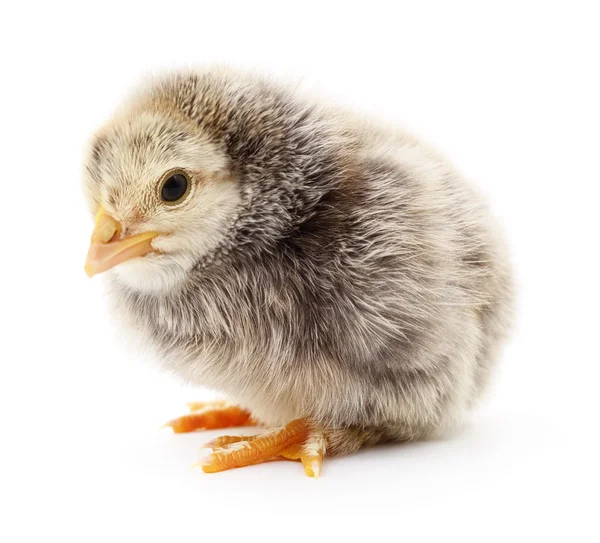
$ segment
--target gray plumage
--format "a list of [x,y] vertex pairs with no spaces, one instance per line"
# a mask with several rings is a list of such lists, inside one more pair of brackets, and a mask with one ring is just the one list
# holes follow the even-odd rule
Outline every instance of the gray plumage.
[[[136,332],[153,344],[164,366],[193,383],[220,390],[268,425],[280,425],[302,416],[325,429],[329,454],[345,454],[370,443],[430,438],[457,424],[485,388],[511,321],[511,276],[504,244],[484,202],[446,160],[407,134],[336,108],[320,105],[284,86],[254,76],[214,69],[168,75],[143,86],[93,139],[85,166],[85,187],[92,212],[101,202],[133,232],[147,228],[168,232],[158,253],[126,262],[107,273],[113,305]],[[176,209],[162,209],[154,195],[159,176],[171,167],[186,168],[197,187],[189,202]]]

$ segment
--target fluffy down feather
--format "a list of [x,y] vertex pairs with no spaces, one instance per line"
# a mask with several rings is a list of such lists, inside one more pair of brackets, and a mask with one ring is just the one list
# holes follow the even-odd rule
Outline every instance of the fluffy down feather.
[[408,440],[434,436],[457,423],[485,388],[511,321],[511,276],[504,244],[483,200],[443,158],[407,134],[333,107],[317,104],[289,88],[258,77],[217,69],[171,74],[144,85],[93,140],[86,164],[86,187],[91,209],[106,200],[120,218],[157,211],[129,201],[144,201],[140,178],[153,178],[172,163],[184,162],[213,179],[206,188],[207,206],[183,250],[161,264],[133,264],[108,273],[113,304],[138,332],[156,347],[163,365],[191,382],[221,390],[268,425],[279,425],[302,416],[325,428],[331,454],[342,454],[379,441]]

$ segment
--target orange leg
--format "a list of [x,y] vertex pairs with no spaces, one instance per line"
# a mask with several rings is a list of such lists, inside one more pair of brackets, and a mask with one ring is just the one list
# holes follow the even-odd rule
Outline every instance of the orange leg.
[[170,421],[163,426],[172,428],[175,433],[180,433],[189,432],[201,429],[207,430],[239,426],[246,426],[257,424],[252,419],[249,412],[237,406],[231,404],[225,401],[216,401],[212,402],[193,402],[189,404],[190,409],[190,413]]
[[201,459],[198,463],[206,474],[255,464],[270,460],[278,456],[301,461],[308,476],[316,477],[320,475],[326,441],[321,431],[313,429],[302,419],[297,419],[283,427],[275,429],[253,436],[223,436],[206,445],[213,448],[213,453]]

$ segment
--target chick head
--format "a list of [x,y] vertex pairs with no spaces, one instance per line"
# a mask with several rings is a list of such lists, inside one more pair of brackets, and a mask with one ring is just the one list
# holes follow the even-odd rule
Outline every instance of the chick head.
[[128,287],[141,291],[158,293],[172,289],[184,280],[192,268],[221,242],[232,224],[240,203],[240,192],[229,167],[226,154],[193,122],[167,106],[164,111],[156,107],[150,110],[133,110],[119,114],[92,138],[84,165],[84,190],[90,210],[96,218],[85,269],[89,277],[109,270]]

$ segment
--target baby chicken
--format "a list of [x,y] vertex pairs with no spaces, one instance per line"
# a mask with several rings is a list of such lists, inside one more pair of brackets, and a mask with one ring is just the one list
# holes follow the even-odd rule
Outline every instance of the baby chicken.
[[324,455],[344,455],[375,443],[409,441],[437,436],[457,424],[485,389],[511,321],[511,275],[504,244],[481,198],[442,157],[407,134],[302,97],[292,89],[258,77],[222,69],[167,74],[142,87],[93,138],[85,163],[84,186],[89,206],[96,219],[86,265],[88,275],[106,272],[115,309],[144,340],[155,348],[163,365],[192,383],[220,390],[233,401],[193,404],[189,414],[168,423],[176,432],[256,424],[272,428],[254,436],[225,436],[210,443],[213,452],[199,461],[206,473],[283,457],[302,461],[307,475],[319,476]]

